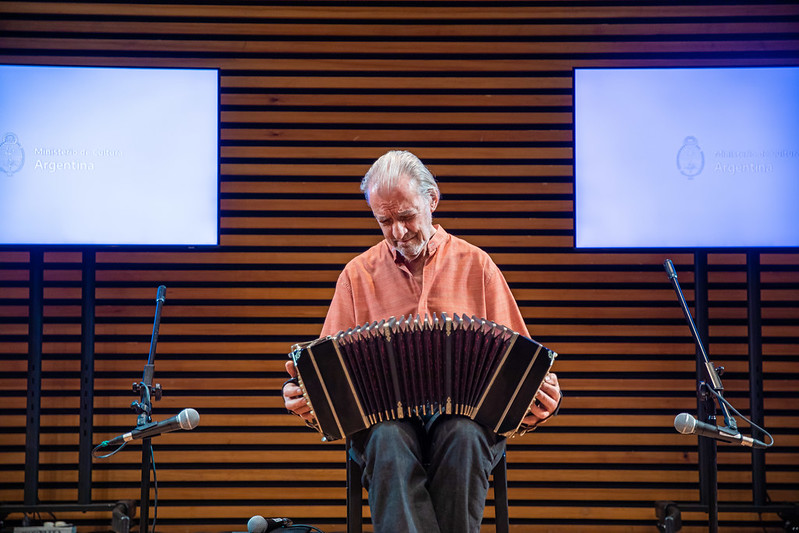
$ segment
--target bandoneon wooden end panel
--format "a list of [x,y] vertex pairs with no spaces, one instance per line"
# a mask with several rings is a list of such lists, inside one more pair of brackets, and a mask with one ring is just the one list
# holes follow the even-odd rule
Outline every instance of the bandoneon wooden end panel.
[[327,441],[338,440],[370,426],[365,421],[359,406],[359,402],[336,345],[332,342],[322,342],[295,349],[291,355],[297,369],[301,387],[316,419],[317,428]]
[[556,353],[521,335],[516,336],[507,356],[496,371],[493,382],[484,393],[485,397],[478,406],[474,420],[491,429],[496,433],[505,436],[510,436],[518,430],[523,419],[539,388],[556,357]]

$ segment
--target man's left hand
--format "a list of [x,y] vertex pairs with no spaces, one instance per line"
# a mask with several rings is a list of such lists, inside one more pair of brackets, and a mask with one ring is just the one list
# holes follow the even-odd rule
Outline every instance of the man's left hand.
[[534,426],[551,416],[556,410],[561,398],[561,393],[558,381],[557,375],[553,373],[548,373],[529,408],[529,412],[524,418],[522,422],[524,425]]

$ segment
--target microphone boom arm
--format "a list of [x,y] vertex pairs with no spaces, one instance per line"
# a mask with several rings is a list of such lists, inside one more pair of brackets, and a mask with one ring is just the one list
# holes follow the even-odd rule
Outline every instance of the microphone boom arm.
[[[714,365],[709,359],[708,355],[687,304],[679,284],[674,266],[670,259],[666,259],[664,263],[664,267],[676,293],[681,307],[694,339],[702,358],[709,385],[719,398],[722,398],[723,387],[720,376]],[[734,432],[737,431],[737,424],[724,401],[719,400],[719,403],[726,427]],[[709,386],[706,382],[704,386]]]

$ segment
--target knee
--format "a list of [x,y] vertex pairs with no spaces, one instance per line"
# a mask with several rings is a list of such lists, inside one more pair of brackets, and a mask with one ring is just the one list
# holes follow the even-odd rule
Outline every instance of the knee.
[[480,448],[487,448],[496,442],[496,436],[481,425],[468,418],[459,416],[443,417],[434,429],[434,442],[436,442],[436,446],[447,446],[465,444],[467,443]]
[[462,465],[481,470],[490,471],[497,444],[497,437],[484,427],[465,417],[449,417],[440,421],[439,426],[435,428],[431,445],[431,461],[455,465]]
[[375,425],[370,429],[369,440],[371,442],[389,443],[398,440],[406,440],[407,436],[415,433],[410,426],[402,421],[385,421]]
[[418,460],[421,456],[418,433],[413,425],[402,421],[386,421],[372,427],[364,448],[364,453],[367,463],[385,462],[403,462],[409,460]]
[[368,490],[372,489],[373,481],[378,480],[382,483],[408,479],[412,477],[414,473],[423,472],[421,447],[418,435],[413,425],[405,422],[387,421],[372,427],[364,444],[362,482]]

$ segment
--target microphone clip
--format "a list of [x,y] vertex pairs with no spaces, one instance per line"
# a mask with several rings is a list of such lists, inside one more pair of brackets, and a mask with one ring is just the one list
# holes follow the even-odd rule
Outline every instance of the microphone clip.
[[158,422],[152,421],[143,424],[139,424],[130,432],[135,431],[143,431],[151,428],[158,425]]
[[737,423],[726,403],[722,395],[723,387],[721,384],[720,377],[724,372],[724,366],[716,367],[710,361],[707,366],[714,371],[710,374],[715,376],[719,383],[718,387],[708,383],[704,380],[700,381],[698,387],[700,396],[704,402],[706,414],[709,418],[708,422],[715,420],[715,404],[717,399],[722,416],[725,425],[723,429],[730,432],[733,436],[739,434]]
[[733,419],[733,426],[726,425],[728,426],[716,426],[721,434],[722,439],[724,435],[728,436],[733,439],[740,440],[741,434],[737,427]]

